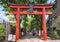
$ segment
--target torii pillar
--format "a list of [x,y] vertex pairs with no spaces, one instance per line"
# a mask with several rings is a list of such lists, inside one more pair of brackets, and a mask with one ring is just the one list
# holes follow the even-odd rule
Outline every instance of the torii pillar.
[[19,34],[20,30],[19,32],[20,24],[20,15],[28,15],[26,14],[32,15],[30,14],[37,15],[42,15],[42,23],[43,35],[43,39],[46,40],[47,40],[47,35],[46,22],[46,17],[45,17],[47,14],[50,15],[53,13],[51,12],[47,12],[46,9],[51,9],[52,7],[52,5],[48,5],[42,4],[44,5],[34,5],[34,9],[40,9],[38,10],[42,9],[42,11],[40,12],[21,12],[20,9],[29,9],[29,5],[10,5],[10,7],[16,9],[14,8],[18,9],[14,12],[11,13],[16,15],[16,20],[17,18],[16,23],[16,40],[20,39],[19,38]]

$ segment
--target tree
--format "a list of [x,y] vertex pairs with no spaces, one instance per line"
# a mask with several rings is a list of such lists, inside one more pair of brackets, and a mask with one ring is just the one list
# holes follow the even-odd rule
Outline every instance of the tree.
[[[0,2],[4,7],[6,11],[8,11],[10,13],[11,11],[14,11],[9,7],[9,3],[11,3],[11,4],[30,4],[32,2],[32,0],[29,1],[29,0],[14,0],[12,1],[12,0],[0,0]],[[47,2],[47,0],[34,0],[34,2],[36,2],[36,4],[46,3]],[[31,2],[30,2],[31,1]]]
[[27,15],[23,15],[22,17],[23,23],[22,23],[24,31],[25,31],[25,35],[26,34],[27,22]]
[[[1,3],[4,7],[6,11],[11,12],[13,10],[9,7],[8,3],[21,4],[28,4],[32,3],[28,0],[1,0],[2,3]],[[41,17],[37,15],[37,16],[34,15],[30,18],[34,20],[28,21],[28,24],[30,21],[29,27],[32,28],[36,28],[36,29],[40,28],[41,24],[40,25],[41,21]],[[24,16],[23,17],[23,21],[24,19],[23,26],[25,29],[27,25],[27,22],[26,24],[27,20],[29,20],[26,15]],[[36,0],[33,2],[36,2],[36,4],[40,4],[45,3],[48,1],[46,0]]]

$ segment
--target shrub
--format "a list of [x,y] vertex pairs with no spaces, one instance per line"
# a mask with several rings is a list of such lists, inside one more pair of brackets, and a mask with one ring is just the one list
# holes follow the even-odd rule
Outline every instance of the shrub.
[[51,34],[52,38],[56,39],[59,38],[58,33],[57,35],[57,31],[52,31]]
[[0,41],[3,41],[5,38],[5,27],[2,25],[0,25]]
[[11,26],[11,34],[15,34],[16,30],[16,26],[17,25],[13,24]]
[[0,37],[4,37],[5,35],[5,27],[2,25],[0,25]]

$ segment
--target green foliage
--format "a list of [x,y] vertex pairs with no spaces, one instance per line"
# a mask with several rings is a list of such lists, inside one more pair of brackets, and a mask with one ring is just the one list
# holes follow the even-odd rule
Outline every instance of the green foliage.
[[4,25],[0,25],[0,42],[4,42],[5,40],[5,35],[6,37],[5,32],[6,30],[4,29],[6,29]]
[[4,8],[5,11],[11,12],[13,10],[7,5],[5,5]]
[[2,25],[0,25],[0,37],[4,37],[5,35],[5,27]]
[[[4,5],[5,10],[9,12],[9,13],[14,10],[10,8],[8,3],[20,4],[30,4],[30,1],[28,0],[0,0],[0,2],[2,2],[3,7]],[[48,1],[46,0],[35,0],[33,1],[37,3],[36,4],[46,3]]]
[[10,17],[9,19],[10,21],[14,21],[15,18],[14,17]]
[[59,38],[58,33],[57,35],[57,31],[52,31],[51,36],[56,39]]
[[23,28],[26,28],[27,24],[27,15],[23,15],[22,17],[23,21]]
[[[26,25],[26,27],[28,30],[33,30],[35,28],[37,30],[41,28],[41,16],[37,15],[36,16],[34,15],[31,16],[31,18],[27,18],[27,20],[26,23],[24,23]],[[26,24],[27,24],[27,25]],[[24,26],[24,25],[23,25]]]
[[33,20],[32,16],[31,18],[28,18],[27,25],[28,23],[27,28],[28,30],[32,30],[33,29],[33,25],[31,23]]
[[2,2],[2,3],[6,4],[8,2],[18,4],[27,4],[32,2],[36,2],[37,4],[46,3],[48,1],[46,0],[12,0],[14,1],[10,0],[1,0]]
[[47,3],[46,2],[48,1],[46,0],[37,0],[37,4]]
[[11,34],[15,34],[16,27],[15,23],[11,25]]
[[[34,19],[31,21],[31,26],[33,26],[33,28],[36,28],[37,30],[40,29],[41,26],[41,16],[38,15],[35,15],[33,16]],[[31,28],[32,28],[32,27]]]
[[[31,19],[27,18],[27,15],[23,15],[22,20],[23,18],[23,28],[27,28],[30,29],[34,28],[39,29],[41,26],[41,16],[34,16],[34,15],[30,18]],[[29,0],[1,0],[4,7],[7,12],[8,10],[9,14],[12,10],[13,11],[9,6],[7,2],[8,2],[16,4],[30,4]],[[33,1],[37,3],[35,4],[40,4],[45,3],[48,1],[46,0],[34,0]],[[14,28],[14,27],[15,26],[11,27]],[[32,0],[30,0],[30,1],[31,1]]]

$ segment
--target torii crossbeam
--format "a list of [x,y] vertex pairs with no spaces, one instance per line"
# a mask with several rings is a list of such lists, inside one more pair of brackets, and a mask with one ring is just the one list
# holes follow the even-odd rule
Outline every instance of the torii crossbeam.
[[16,8],[17,10],[11,13],[16,15],[16,20],[17,18],[16,23],[16,40],[20,39],[19,38],[19,34],[20,22],[20,15],[26,15],[30,14],[33,15],[31,14],[36,15],[42,15],[42,23],[43,35],[43,39],[46,40],[47,40],[47,36],[46,23],[46,19],[45,15],[47,14],[48,15],[52,14],[52,12],[47,12],[46,9],[51,9],[52,7],[52,5],[44,5],[46,4],[40,5],[34,5],[34,9],[38,9],[38,10],[42,9],[42,11],[40,12],[22,12],[19,10],[24,9],[29,9],[29,5],[12,5],[11,3],[10,7],[14,9]]

